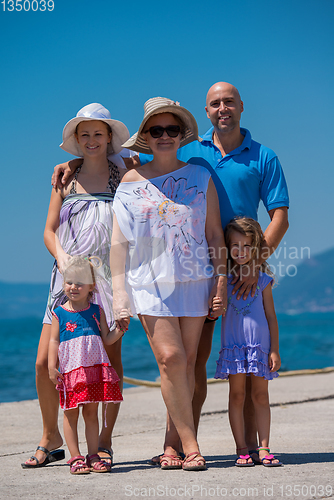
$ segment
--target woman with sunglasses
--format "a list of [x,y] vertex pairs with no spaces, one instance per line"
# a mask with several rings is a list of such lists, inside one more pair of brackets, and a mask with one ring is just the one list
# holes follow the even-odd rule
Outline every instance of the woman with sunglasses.
[[[214,316],[225,314],[227,302],[226,296],[225,243],[220,219],[217,193],[208,170],[200,166],[183,163],[177,159],[177,149],[199,137],[195,119],[187,110],[169,99],[159,97],[148,100],[144,105],[145,115],[137,133],[122,146],[134,151],[153,154],[152,161],[125,174],[116,192],[113,207],[114,215],[111,253],[110,257],[114,300],[113,306],[116,323],[122,329],[125,325],[125,320],[120,318],[120,311],[125,308],[137,314],[144,328],[159,367],[161,378],[161,390],[171,421],[165,438],[164,453],[160,458],[161,469],[205,470],[205,461],[200,452],[195,433],[192,405],[194,386],[194,367],[201,330],[210,308]],[[183,462],[179,456],[180,441],[186,457]]]

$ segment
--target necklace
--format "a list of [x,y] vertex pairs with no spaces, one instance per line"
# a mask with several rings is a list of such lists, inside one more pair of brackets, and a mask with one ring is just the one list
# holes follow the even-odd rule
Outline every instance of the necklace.
[[232,296],[229,296],[228,299],[228,305],[235,311],[237,315],[241,314],[244,316],[245,316],[251,313],[250,308],[251,304],[255,301],[259,294],[260,288],[257,284],[256,291],[256,292],[254,296],[244,307],[240,308],[236,307],[237,306],[233,303],[232,302]]

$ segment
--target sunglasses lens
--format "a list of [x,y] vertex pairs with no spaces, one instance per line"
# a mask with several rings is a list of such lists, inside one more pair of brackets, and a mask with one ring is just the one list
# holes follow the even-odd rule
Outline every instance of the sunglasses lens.
[[163,127],[159,126],[152,126],[154,127],[150,127],[149,131],[152,137],[154,138],[158,138],[162,137],[163,134],[165,129]]
[[169,137],[177,137],[180,132],[180,127],[175,125],[171,125],[166,127],[166,131]]
[[149,131],[152,138],[159,138],[163,136],[165,130],[169,137],[177,137],[180,132],[180,127],[176,125],[170,125],[165,128],[160,126],[154,126],[150,127]]

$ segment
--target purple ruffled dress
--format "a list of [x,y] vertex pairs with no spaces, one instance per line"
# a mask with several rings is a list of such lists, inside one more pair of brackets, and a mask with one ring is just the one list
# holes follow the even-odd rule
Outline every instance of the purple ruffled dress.
[[254,297],[249,296],[245,302],[243,299],[237,300],[237,294],[232,295],[232,291],[234,287],[231,283],[233,277],[229,275],[227,288],[228,298],[228,305],[226,315],[222,320],[221,343],[221,349],[216,369],[215,378],[228,379],[229,374],[237,374],[241,373],[252,374],[256,376],[263,377],[268,380],[278,377],[278,372],[270,372],[268,360],[268,356],[270,351],[270,332],[263,305],[262,291],[273,281],[272,277],[260,272],[256,292]]

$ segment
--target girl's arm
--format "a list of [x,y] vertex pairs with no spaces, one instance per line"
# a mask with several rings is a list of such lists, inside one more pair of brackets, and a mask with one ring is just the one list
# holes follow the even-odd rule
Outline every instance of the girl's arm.
[[52,382],[56,385],[59,381],[63,379],[63,375],[59,372],[57,368],[58,362],[59,336],[59,323],[57,319],[53,316],[51,327],[51,333],[49,345],[48,356],[48,364],[49,376]]
[[[124,335],[125,331],[129,328],[126,328],[126,330],[121,330],[120,328],[116,327],[114,330],[110,331],[107,323],[104,311],[100,308],[100,326],[101,336],[103,341],[106,345],[110,345],[114,343],[120,338]],[[126,319],[128,325],[129,324],[130,320],[129,316],[124,318]]]
[[64,251],[61,246],[58,238],[57,233],[59,226],[59,221],[60,211],[63,201],[63,195],[61,191],[52,189],[51,196],[49,207],[45,228],[44,233],[44,242],[47,248],[51,254],[57,260],[58,268],[62,272],[63,267],[69,257]]
[[270,333],[271,345],[269,356],[269,363],[270,371],[274,372],[278,370],[281,365],[281,361],[279,353],[279,332],[277,319],[275,311],[272,291],[272,287],[269,283],[263,291],[263,302],[265,314],[267,319]]
[[125,272],[126,258],[128,250],[128,242],[122,233],[118,223],[116,215],[114,213],[113,222],[113,228],[111,241],[110,258],[110,266],[112,277],[113,301],[113,308],[114,316],[117,328],[122,331],[126,331],[129,323],[129,318],[132,316],[129,298],[125,288]]
[[[207,192],[207,211],[205,231],[210,253],[212,263],[214,267],[215,282],[209,298],[209,306],[212,310],[214,316],[225,315],[227,306],[227,282],[226,249],[223,231],[220,216],[219,202],[217,192],[212,179],[210,179]],[[219,276],[222,274],[226,276]]]

